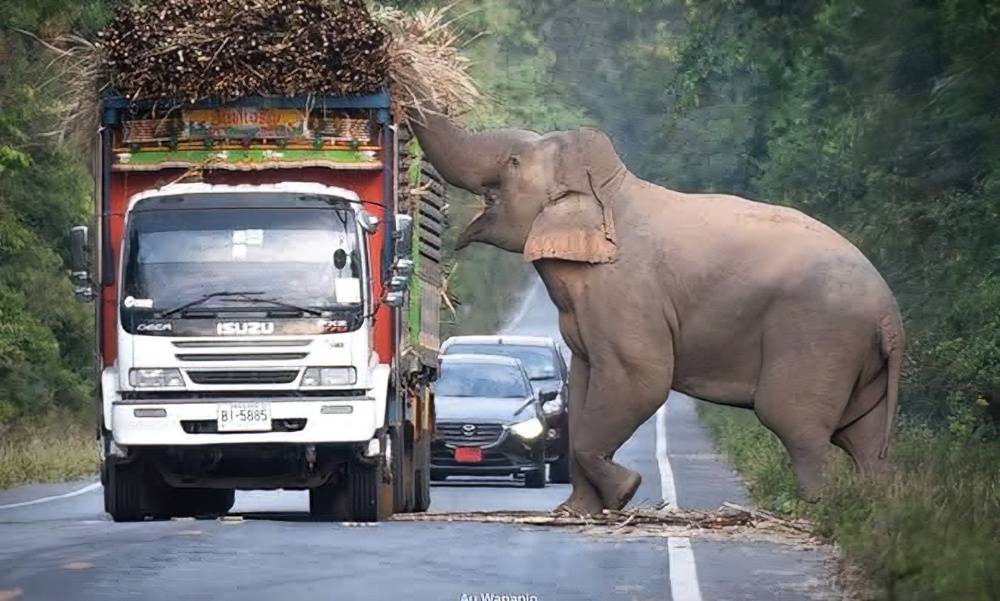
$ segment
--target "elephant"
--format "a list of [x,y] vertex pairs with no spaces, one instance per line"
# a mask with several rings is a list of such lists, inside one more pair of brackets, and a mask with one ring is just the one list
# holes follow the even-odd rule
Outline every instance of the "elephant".
[[801,498],[817,500],[828,479],[834,444],[847,452],[858,469],[876,471],[886,464],[898,399],[904,336],[899,307],[888,285],[863,253],[833,229],[795,209],[729,195],[680,193],[642,180],[628,171],[608,136],[591,128],[542,134],[516,129],[471,132],[440,111],[428,110],[411,116],[411,127],[426,158],[449,184],[485,197],[485,205],[459,235],[458,249],[478,241],[520,255],[534,266],[559,313],[559,328],[571,353],[569,401],[572,493],[560,508],[589,515],[624,507],[635,494],[642,476],[612,460],[616,452],[665,402],[671,389],[711,403],[752,409],[766,427],[775,433],[789,454]]

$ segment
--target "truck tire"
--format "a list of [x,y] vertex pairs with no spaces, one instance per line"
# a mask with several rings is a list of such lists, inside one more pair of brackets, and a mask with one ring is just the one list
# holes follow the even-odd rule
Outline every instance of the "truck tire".
[[393,491],[393,509],[395,513],[404,513],[408,511],[408,500],[412,501],[412,457],[408,457],[409,453],[405,443],[405,436],[401,428],[390,428],[390,462]]
[[105,510],[115,522],[130,522],[143,520],[146,514],[147,499],[150,495],[151,489],[147,470],[145,464],[140,460],[134,460],[128,463],[120,463],[112,458],[106,458],[102,466],[103,478],[105,482],[104,491],[104,500]]
[[414,499],[413,512],[420,513],[427,511],[431,504],[430,491],[430,435],[426,432],[416,442],[414,446]]
[[309,509],[310,515],[314,520],[335,521],[349,521],[350,517],[348,513],[348,494],[346,472],[343,478],[331,477],[327,482],[320,486],[309,490]]
[[568,449],[560,458],[549,465],[549,481],[553,483],[562,484],[570,483],[570,457]]
[[386,499],[383,482],[384,468],[381,463],[372,465],[356,461],[348,464],[346,471],[346,482],[348,493],[348,520],[356,522],[376,522],[392,513],[386,513],[388,509],[384,504],[391,501],[391,497]]
[[542,467],[533,469],[529,471],[525,472],[525,484],[527,488],[532,488],[537,489],[544,488],[546,483],[546,475],[544,465]]

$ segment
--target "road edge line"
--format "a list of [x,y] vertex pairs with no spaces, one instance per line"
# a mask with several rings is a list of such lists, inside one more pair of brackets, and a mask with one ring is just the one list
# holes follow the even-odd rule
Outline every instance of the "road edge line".
[[70,498],[82,495],[97,489],[101,487],[100,482],[94,482],[80,489],[63,494],[22,502],[4,505],[0,505],[0,510],[17,508],[31,506]]

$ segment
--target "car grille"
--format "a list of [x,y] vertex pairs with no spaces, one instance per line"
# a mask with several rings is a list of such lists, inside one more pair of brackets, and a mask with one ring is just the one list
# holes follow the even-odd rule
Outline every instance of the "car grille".
[[289,384],[295,381],[298,375],[298,370],[241,371],[203,370],[188,370],[187,374],[191,381],[197,384],[212,385],[238,385]]
[[[504,432],[501,424],[471,424],[464,422],[440,422],[436,424],[437,437],[453,444],[484,446],[496,442]],[[471,430],[466,426],[472,426]]]

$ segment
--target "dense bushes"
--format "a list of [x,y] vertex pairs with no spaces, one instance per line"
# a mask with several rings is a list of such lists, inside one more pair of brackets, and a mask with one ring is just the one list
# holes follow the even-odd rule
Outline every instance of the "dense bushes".
[[94,3],[6,1],[0,13],[0,425],[22,417],[43,414],[56,408],[75,411],[85,407],[91,390],[90,375],[93,355],[91,309],[75,304],[67,274],[67,227],[85,221],[92,187],[83,157],[53,134],[60,82],[46,83],[51,74],[44,69],[50,58],[27,36],[11,28],[22,28],[54,35],[75,27],[83,29],[97,24],[100,12]]
[[818,504],[810,505],[795,501],[795,484],[785,451],[776,437],[759,424],[750,411],[701,404],[700,411],[704,423],[743,476],[756,503],[771,510],[796,513],[812,518],[821,534],[835,539],[850,560],[865,568],[879,599],[904,599],[908,601],[989,601],[1000,597],[1000,547],[995,540],[1000,529],[1000,442],[981,439],[964,431],[943,432],[909,419],[902,425],[893,453],[894,465],[884,477],[868,480],[858,478],[841,454],[835,481]]

